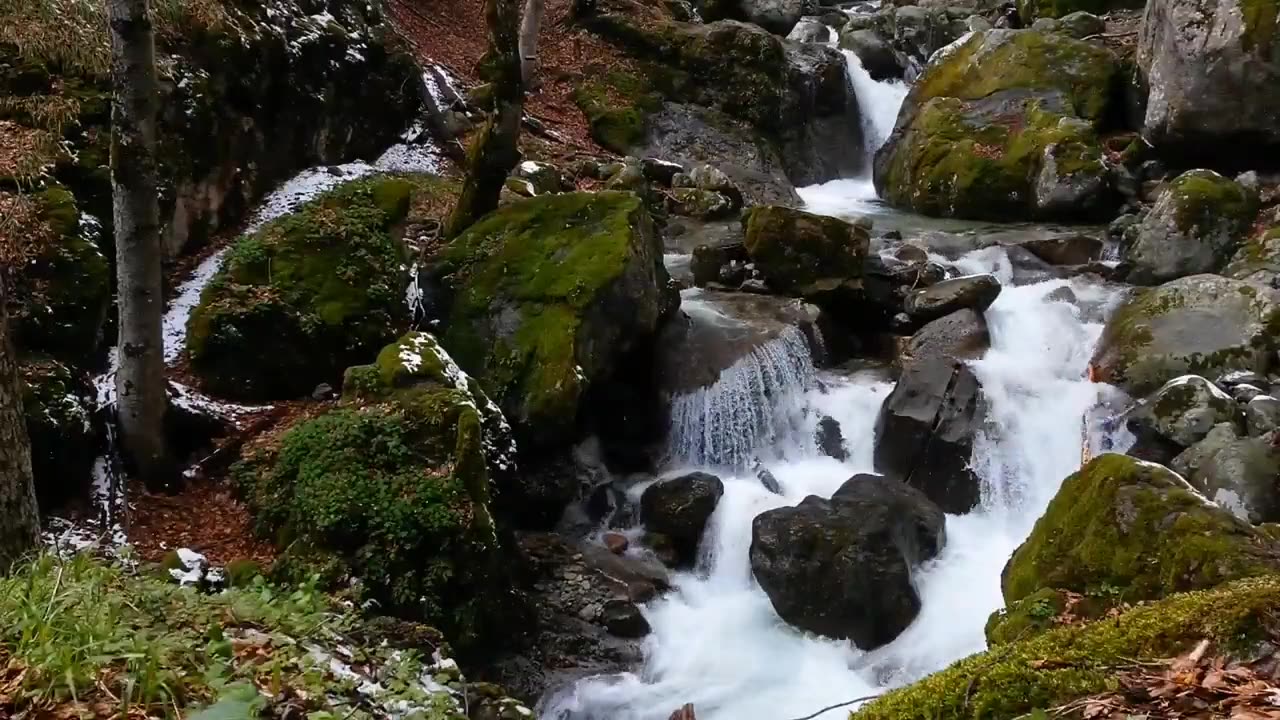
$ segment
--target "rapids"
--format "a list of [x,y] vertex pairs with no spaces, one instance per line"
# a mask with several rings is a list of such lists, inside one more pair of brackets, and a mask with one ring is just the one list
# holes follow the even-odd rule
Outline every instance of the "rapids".
[[[704,537],[698,568],[677,577],[675,590],[642,608],[653,630],[644,642],[644,663],[629,673],[588,678],[549,692],[538,709],[547,720],[664,720],[684,703],[693,703],[699,720],[787,720],[910,682],[985,647],[983,628],[989,614],[1002,606],[999,573],[1067,475],[1081,464],[1083,442],[1095,447],[1101,440],[1085,420],[1105,400],[1105,388],[1085,379],[1086,365],[1110,307],[1119,299],[1121,288],[1079,279],[1016,284],[1008,254],[997,245],[951,258],[933,255],[955,275],[991,271],[1005,287],[987,314],[992,346],[973,366],[987,402],[987,425],[975,441],[971,463],[984,484],[981,506],[963,516],[947,516],[947,545],[939,557],[919,569],[915,579],[923,605],[914,623],[893,642],[872,652],[802,633],[782,622],[752,577],[748,559],[752,518],[767,509],[795,504],[809,494],[828,496],[855,472],[871,472],[876,412],[893,385],[872,372],[839,373],[816,370],[799,333],[777,337],[721,373],[719,382],[673,400],[671,474],[699,467],[721,474],[726,489]],[[846,217],[870,216],[879,231],[892,228],[928,244],[931,233],[976,233],[976,223],[924,219],[894,211],[877,200],[868,168],[863,176],[800,189],[809,211]],[[863,116],[869,158],[891,130],[907,87],[873,82],[852,53],[846,53]],[[825,414],[839,421],[850,455],[843,463],[820,454],[813,439],[816,423]],[[686,298],[685,311],[730,322],[709,300]],[[750,468],[757,460],[780,481],[782,495],[768,493]],[[1068,285],[1078,303],[1055,301],[1049,294]],[[843,717],[849,706],[822,712],[825,719]]]

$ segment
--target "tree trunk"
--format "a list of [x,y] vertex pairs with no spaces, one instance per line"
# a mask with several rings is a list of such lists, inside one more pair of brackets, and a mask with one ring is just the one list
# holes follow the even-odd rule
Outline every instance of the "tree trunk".
[[508,175],[520,159],[518,141],[523,108],[523,90],[519,44],[520,0],[485,0],[485,11],[490,37],[489,49],[479,65],[481,77],[490,84],[493,103],[490,118],[477,133],[468,154],[467,173],[459,199],[449,220],[448,237],[455,237],[481,217],[497,207],[499,195]]
[[39,519],[32,475],[30,446],[23,413],[16,355],[9,337],[4,269],[0,269],[0,575],[5,574],[15,562],[36,545],[39,531]]
[[521,77],[526,90],[535,90],[541,86],[541,81],[539,75],[538,40],[544,8],[544,0],[525,0],[519,36],[519,50],[521,58]]
[[145,0],[109,0],[113,86],[111,164],[118,277],[119,332],[119,367],[116,379],[120,435],[127,467],[152,490],[172,489],[179,478],[169,463],[164,434],[164,418],[167,406],[162,331],[162,270],[155,148],[158,92],[153,31]]

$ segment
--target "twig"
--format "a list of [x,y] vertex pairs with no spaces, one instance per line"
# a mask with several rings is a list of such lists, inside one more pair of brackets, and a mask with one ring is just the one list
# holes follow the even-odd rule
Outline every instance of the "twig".
[[828,711],[877,698],[880,695],[871,695],[857,698],[825,707],[809,715],[803,717],[792,719],[795,720],[811,720]]
[[1137,35],[1139,31],[1135,30],[1131,31],[1112,33],[1100,33],[1088,36],[1082,39],[1089,40],[1099,38],[1116,38]]

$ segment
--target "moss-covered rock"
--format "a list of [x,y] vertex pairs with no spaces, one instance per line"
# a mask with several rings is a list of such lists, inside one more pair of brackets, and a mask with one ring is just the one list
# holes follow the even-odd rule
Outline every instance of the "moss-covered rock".
[[317,565],[328,577],[345,572],[360,578],[371,597],[393,612],[426,619],[444,629],[460,649],[473,650],[502,631],[520,610],[491,508],[495,476],[509,472],[513,447],[502,417],[474,381],[464,374],[431,336],[413,332],[380,352],[376,363],[347,370],[343,404],[321,415],[295,424],[270,442],[259,444],[233,469],[248,497],[260,530],[288,546],[285,569],[297,574],[312,573]]
[[744,213],[745,245],[748,255],[771,286],[781,291],[813,298],[845,288],[855,293],[861,289],[865,262],[869,246],[870,222],[850,223],[834,217],[816,215],[785,207],[765,206],[753,208]]
[[1086,593],[1118,590],[1119,599],[1132,602],[1163,597],[1177,592],[1211,587],[1238,578],[1276,571],[1277,554],[1272,542],[1226,510],[1208,501],[1176,474],[1162,466],[1117,454],[1107,454],[1097,457],[1067,479],[1027,539],[1012,555],[1001,578],[1006,602],[1015,602],[1047,587]]
[[1229,279],[1213,275],[1194,275],[1134,293],[1112,313],[1091,361],[1095,379],[1120,386],[1134,396],[1149,394],[1170,380],[1190,373],[1215,378],[1230,370],[1265,371],[1276,348],[1280,311],[1275,290],[1259,283]]
[[569,193],[516,201],[483,218],[444,249],[431,272],[445,284],[449,307],[443,344],[504,411],[529,449],[544,448],[572,438],[586,392],[595,384],[610,377],[620,359],[648,339],[675,301],[661,259],[661,247],[644,202],[633,193]]
[[48,512],[79,496],[80,492],[89,486],[94,459],[97,454],[97,438],[92,425],[92,389],[84,373],[48,357],[24,360],[19,369],[22,382],[22,400],[27,432],[31,442],[32,468],[38,500],[42,510]]
[[992,614],[985,625],[984,632],[988,645],[995,646],[1023,640],[1055,626],[1055,619],[1068,608],[1069,598],[1066,592],[1050,588],[1043,588],[1012,603],[1007,607]]
[[934,720],[938,718],[985,720],[1020,717],[1036,709],[1051,708],[1107,689],[1116,672],[1116,666],[1178,655],[1207,637],[1224,652],[1248,652],[1267,637],[1268,618],[1280,608],[1280,576],[1270,575],[1242,580],[1209,590],[1181,594],[1131,609],[1115,619],[1051,630],[971,656],[903,688],[885,694],[852,714],[853,720]]
[[1125,257],[1133,267],[1126,279],[1138,284],[1155,284],[1191,274],[1218,271],[1228,263],[1253,225],[1258,209],[1257,192],[1210,170],[1192,170],[1178,176],[1165,187],[1132,236],[1133,240],[1125,250]]
[[1252,280],[1275,286],[1274,280],[1280,276],[1280,227],[1271,227],[1248,238],[1236,252],[1222,272],[1226,276],[1243,280]]
[[328,193],[236,242],[189,320],[187,345],[192,367],[210,391],[229,397],[255,400],[292,397],[309,392],[319,382],[335,382],[345,367],[369,356],[408,325],[408,311],[404,300],[406,251],[394,232],[407,213],[414,184],[405,178],[379,177],[352,182]]
[[49,183],[45,188],[26,195],[0,194],[0,206],[16,227],[13,237],[21,239],[20,252],[26,259],[21,273],[15,275],[10,297],[16,343],[24,352],[48,354],[74,364],[87,365],[101,346],[104,326],[110,304],[110,267],[98,246],[100,226],[79,212],[74,196],[61,185]]
[[593,139],[607,149],[624,155],[643,143],[647,127],[647,117],[661,106],[661,97],[653,91],[648,81],[628,71],[613,69],[600,72],[593,78],[578,85],[574,90],[573,99],[587,118]]
[[995,30],[976,33],[931,62],[904,102],[894,133],[876,155],[875,182],[883,197],[896,205],[932,215],[996,219],[1023,218],[1089,218],[1101,215],[1115,200],[1109,193],[1097,131],[1112,105],[1112,85],[1119,67],[1114,57],[1104,48],[1060,35],[1032,31]]

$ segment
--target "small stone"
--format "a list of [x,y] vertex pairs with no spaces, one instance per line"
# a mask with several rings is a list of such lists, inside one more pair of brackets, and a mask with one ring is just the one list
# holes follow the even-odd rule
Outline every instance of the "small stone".
[[615,532],[608,532],[602,537],[605,545],[609,551],[616,555],[621,555],[625,553],[629,545],[629,540],[625,535]]
[[631,638],[638,638],[647,635],[651,628],[638,606],[628,600],[608,600],[604,605],[602,612],[602,621],[609,632],[620,637]]
[[321,383],[315,387],[311,395],[312,399],[318,401],[324,401],[332,399],[335,395],[333,387],[326,383]]
[[770,294],[771,290],[763,279],[757,278],[754,278],[743,281],[739,289],[742,292],[758,294]]

